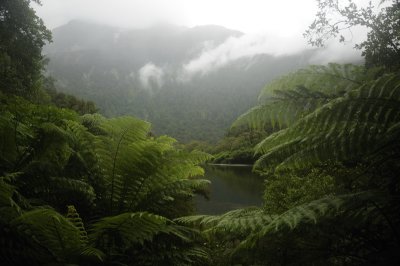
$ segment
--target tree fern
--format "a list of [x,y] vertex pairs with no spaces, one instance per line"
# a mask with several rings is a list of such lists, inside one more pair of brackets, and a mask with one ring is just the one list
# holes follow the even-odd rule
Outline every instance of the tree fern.
[[[287,171],[300,170],[295,172],[300,177],[314,168],[328,164],[342,163],[359,167],[364,170],[356,176],[345,177],[341,179],[358,180],[359,187],[353,185],[335,188],[348,194],[328,196],[291,208],[279,215],[273,215],[270,220],[255,230],[250,231],[250,236],[240,245],[235,254],[250,259],[255,249],[259,256],[252,262],[276,265],[295,263],[317,265],[325,261],[334,265],[342,265],[348,263],[364,263],[374,261],[378,264],[386,264],[392,261],[397,261],[392,250],[387,251],[370,243],[374,241],[393,249],[399,245],[399,233],[397,228],[400,221],[398,214],[399,209],[398,186],[400,119],[400,79],[398,74],[387,74],[377,78],[375,69],[368,73],[357,67],[330,65],[326,67],[313,67],[307,71],[303,70],[274,82],[266,87],[259,97],[261,105],[241,117],[236,123],[249,123],[259,127],[272,126],[278,122],[279,130],[266,138],[256,146],[256,150],[261,156],[254,167],[264,173],[274,174],[278,180],[283,175],[294,174]],[[299,100],[299,92],[291,89],[297,85],[302,85],[310,92],[316,92],[329,96],[308,111],[303,110],[310,102],[304,103]],[[219,217],[210,219],[209,228],[217,228]],[[277,99],[274,96],[283,92],[285,96]],[[359,191],[366,188],[375,189],[374,191]],[[197,220],[208,219],[200,216]],[[234,222],[228,223],[233,227]]]
[[38,256],[47,256],[48,262],[61,260],[59,261],[67,262],[75,259],[74,256],[79,256],[80,252],[80,248],[85,244],[81,242],[80,231],[64,217],[51,209],[36,209],[25,213],[13,220],[10,225],[14,230],[18,232],[19,238],[28,239],[31,243],[31,247],[35,249]]
[[[199,181],[187,179],[191,176],[203,174],[203,170],[196,165],[208,158],[208,155],[201,153],[186,153],[176,150],[173,145],[175,141],[170,137],[147,138],[149,128],[147,124],[132,118],[124,118],[119,120],[115,119],[110,122],[104,121],[105,125],[99,124],[107,134],[112,134],[110,139],[108,135],[98,136],[96,140],[96,153],[101,169],[100,171],[103,176],[106,188],[104,198],[109,203],[109,212],[134,211],[141,205],[140,210],[143,210],[143,202],[150,202],[147,197],[161,199],[174,198],[174,193],[182,193],[184,183],[187,193],[199,187]],[[156,192],[161,195],[155,195]]]
[[[292,208],[271,220],[260,232],[254,233],[257,234],[265,235],[269,232],[274,231],[279,231],[285,228],[292,230],[303,223],[317,223],[319,219],[327,219],[328,216],[333,217],[339,214],[343,215],[345,211],[347,219],[358,217],[356,218],[362,217],[362,220],[357,219],[357,223],[362,223],[372,218],[376,220],[385,218],[381,215],[379,215],[379,210],[374,206],[377,204],[387,204],[388,198],[381,192],[366,191],[368,192],[364,192],[334,196],[329,196]],[[354,221],[349,222],[355,226]]]
[[[369,230],[379,226],[381,237],[386,237],[386,241],[397,242],[398,230],[394,225],[399,223],[399,216],[394,214],[399,211],[399,196],[388,197],[386,193],[379,191],[366,191],[335,196],[329,196],[294,207],[279,215],[270,215],[260,208],[239,209],[218,216],[200,215],[178,218],[176,222],[198,228],[212,240],[228,245],[226,241],[240,241],[227,256],[232,256],[232,260],[240,259],[245,263],[261,263],[268,265],[280,265],[283,260],[294,265],[300,261],[313,264],[318,260],[323,261],[329,261],[333,264],[340,264],[344,261],[357,261],[350,256],[357,256],[359,252],[374,252],[366,250],[365,241],[371,236]],[[341,239],[348,237],[357,230],[361,230],[353,237],[360,238],[347,243],[349,251],[341,250],[339,246]],[[317,250],[326,244],[326,252]],[[330,231],[325,234],[321,229]],[[288,248],[287,253],[280,252]],[[312,231],[315,238],[310,237]]]
[[25,186],[21,186],[21,189],[28,189],[29,185],[32,189],[31,191],[26,193],[27,196],[36,197],[41,199],[49,203],[51,202],[55,207],[62,209],[68,204],[79,204],[83,207],[93,206],[95,202],[96,196],[94,188],[87,183],[82,181],[69,178],[59,177],[48,177],[35,180],[35,176],[30,178],[26,178]]
[[[89,175],[93,175],[97,169],[94,169],[96,164],[96,158],[94,152],[94,144],[95,138],[88,130],[85,126],[76,121],[66,120],[65,123],[66,131],[69,132],[70,137],[70,141],[69,145],[72,149],[72,153],[66,166],[64,170],[68,176],[79,176],[88,178]],[[88,181],[87,179],[84,181]]]
[[375,79],[379,69],[374,69],[366,70],[363,66],[359,66],[350,64],[343,65],[331,63],[327,65],[313,65],[306,68],[284,76],[270,83],[264,88],[259,96],[259,102],[262,103],[269,100],[275,91],[283,91],[295,88],[298,86],[302,86],[310,90],[328,94],[338,95],[351,90],[367,81]]
[[[283,253],[287,261],[291,260],[312,263],[319,260],[328,261],[332,264],[341,264],[346,261],[354,263],[360,262],[367,262],[368,253],[373,254],[378,251],[370,246],[369,239],[377,241],[384,241],[392,245],[399,241],[397,227],[392,226],[400,221],[398,215],[392,215],[399,210],[399,197],[390,197],[379,191],[364,192],[325,197],[293,208],[273,219],[260,230],[252,232],[238,247],[235,252],[239,253],[249,249],[267,249],[271,254],[267,260],[272,259],[271,263],[275,263],[281,259],[272,254],[277,252],[280,244],[282,249],[288,248],[287,254]],[[370,260],[389,262],[392,258],[385,257]],[[318,250],[322,246],[331,251]],[[381,232],[374,232],[378,227]],[[296,257],[289,257],[295,254]]]
[[80,250],[80,259],[81,261],[86,260],[93,262],[97,262],[102,261],[104,260],[105,254],[101,251],[98,249],[93,247],[93,243],[89,243],[88,235],[84,224],[77,211],[73,205],[69,205],[68,207],[67,205],[67,211],[66,218],[79,230],[80,234],[80,241],[82,244],[82,246]]
[[175,199],[180,197],[189,198],[193,197],[194,192],[198,192],[205,191],[209,186],[211,182],[207,180],[201,179],[196,179],[192,180],[186,179],[182,179],[160,186],[149,191],[145,197],[137,202],[135,208],[139,210],[159,210],[163,208],[168,204],[174,201]]
[[233,124],[232,127],[238,127],[246,124],[252,128],[263,129],[270,127],[273,129],[277,129],[286,128],[305,115],[311,112],[322,105],[326,103],[333,98],[338,97],[337,95],[330,95],[319,92],[314,92],[302,86],[298,86],[291,89],[287,89],[283,91],[274,91],[274,95],[266,102],[251,109],[247,112],[239,117]]
[[215,233],[234,234],[237,236],[247,236],[251,232],[256,232],[260,230],[272,221],[274,217],[264,212],[261,208],[251,207],[250,208],[234,210],[221,215],[198,215],[178,218],[174,221],[187,225],[194,226],[201,229],[205,232],[215,234]]
[[142,243],[145,241],[151,241],[155,235],[162,233],[167,233],[171,231],[167,223],[167,219],[161,216],[156,215],[144,212],[139,212],[137,213],[126,213],[115,216],[104,218],[94,224],[90,232],[89,237],[96,245],[104,248],[105,250],[110,247],[128,248],[137,243]]
[[[151,136],[149,123],[130,117],[107,119],[99,115],[87,115],[79,119],[68,111],[29,103],[20,98],[4,99],[5,105],[1,105],[0,123],[1,167],[0,192],[1,229],[0,233],[1,260],[11,264],[36,264],[79,263],[92,265],[103,261],[107,264],[111,262],[126,263],[134,260],[133,255],[145,250],[156,250],[175,266],[206,259],[205,250],[192,240],[196,234],[193,230],[178,225],[165,217],[144,211],[150,211],[172,217],[181,212],[177,204],[186,204],[193,194],[204,190],[210,182],[196,178],[205,171],[198,165],[211,157],[205,153],[180,151],[175,146],[175,140],[165,136],[156,138]],[[138,263],[148,263],[148,258],[138,256]],[[65,218],[61,213],[70,205]],[[81,210],[79,215],[72,204]]]
[[[274,167],[278,165],[278,169],[307,167],[329,159],[348,160],[359,158],[376,150],[382,145],[381,141],[390,132],[394,133],[400,118],[399,100],[400,88],[400,80],[398,75],[389,75],[380,78],[373,82],[365,84],[341,97],[330,102],[298,121],[295,125],[271,135],[257,145],[257,151],[264,154],[257,163],[257,167]],[[389,130],[392,126],[394,130]]]
[[375,76],[377,70],[372,70],[366,71],[362,66],[330,64],[327,66],[312,66],[287,75],[268,84],[262,91],[259,97],[259,105],[251,109],[236,120],[232,126],[235,127],[243,125],[248,125],[253,128],[264,129],[267,127],[282,129],[291,125],[299,119],[312,112],[317,108],[335,98],[339,97],[345,93],[355,88],[367,80],[372,80]]

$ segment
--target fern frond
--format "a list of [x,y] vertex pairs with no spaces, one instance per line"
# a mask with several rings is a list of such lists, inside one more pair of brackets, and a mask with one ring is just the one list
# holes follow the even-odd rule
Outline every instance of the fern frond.
[[149,210],[153,210],[158,208],[162,209],[169,202],[173,202],[176,197],[185,196],[193,196],[193,192],[206,190],[209,186],[211,182],[209,180],[201,179],[182,179],[175,181],[166,183],[164,185],[151,188],[145,197],[141,201],[137,202],[135,208],[141,210],[145,209]]
[[68,262],[74,254],[76,255],[80,254],[80,250],[84,243],[82,243],[79,229],[77,228],[64,217],[58,213],[50,209],[36,209],[25,213],[11,221],[10,226],[18,232],[19,237],[24,239],[37,249],[38,254],[52,254],[53,259]]
[[276,91],[284,91],[293,89],[299,86],[304,87],[311,91],[322,92],[320,93],[339,95],[349,91],[357,87],[367,81],[375,79],[376,70],[371,70],[367,71],[363,66],[348,64],[343,65],[331,63],[325,66],[323,65],[314,65],[309,67],[284,76],[268,84],[262,91],[259,97],[259,103],[265,103],[270,101]]
[[331,64],[324,66],[319,66],[315,65],[284,76],[268,84],[262,91],[259,97],[259,105],[251,109],[240,117],[233,123],[232,127],[237,127],[245,125],[258,129],[264,129],[269,127],[273,129],[280,129],[285,128],[293,124],[299,119],[312,112],[319,107],[333,99],[341,96],[346,92],[350,91],[368,80],[374,78],[374,71],[366,71],[363,66]]
[[361,86],[357,89],[348,93],[343,97],[333,100],[300,120],[289,128],[280,131],[269,136],[257,145],[256,152],[264,154],[257,162],[256,167],[274,169],[277,165],[277,169],[304,168],[330,159],[337,160],[349,160],[362,157],[378,149],[382,144],[381,140],[384,139],[390,128],[400,121],[400,79],[398,75],[386,75],[375,81]]
[[272,221],[274,216],[269,215],[259,208],[253,207],[249,207],[249,208],[233,210],[224,214],[215,216],[209,215],[198,215],[178,218],[174,221],[189,226],[194,226],[195,228],[199,228],[208,234],[224,233],[232,233],[238,235],[245,236],[252,232],[256,232],[260,230]]
[[96,248],[89,246],[87,246],[83,248],[80,254],[80,259],[81,261],[85,260],[86,261],[90,261],[94,263],[103,262],[106,256],[102,251]]
[[[187,246],[179,247],[181,246],[164,249],[158,249],[149,254],[145,254],[146,258],[142,260],[145,261],[137,264],[160,265],[175,265],[179,266],[194,265],[209,265],[211,260],[209,250],[203,247],[197,246]],[[157,254],[157,256],[152,256],[152,254]]]
[[100,124],[100,128],[107,132],[110,137],[119,144],[122,145],[146,138],[150,128],[150,124],[144,121],[135,118],[130,116],[121,117],[110,119],[105,120]]
[[0,166],[0,174],[4,174],[7,169],[11,169],[17,157],[17,142],[15,134],[15,130],[13,130],[15,127],[12,122],[13,116],[11,113],[2,113],[0,116]]
[[87,128],[75,121],[71,121],[67,120],[65,123],[66,130],[70,136],[70,141],[69,145],[73,151],[71,155],[69,164],[73,164],[73,169],[81,169],[81,173],[77,173],[68,169],[71,175],[81,175],[90,171],[95,164],[96,160],[94,152],[95,137],[89,132]]
[[338,217],[345,217],[346,221],[342,221],[354,227],[367,222],[369,223],[378,224],[386,223],[386,217],[382,213],[382,209],[385,205],[390,206],[392,199],[398,202],[399,198],[389,198],[386,193],[375,191],[365,191],[363,192],[333,196],[328,196],[290,209],[282,214],[271,219],[269,223],[264,225],[259,231],[253,231],[251,235],[243,242],[241,247],[254,247],[257,242],[271,234],[280,232],[281,233],[287,230],[293,230],[301,225],[310,224],[316,224],[322,220],[336,219]]
[[0,213],[2,214],[0,217],[0,224],[7,224],[14,218],[18,216],[21,212],[21,208],[18,203],[14,198],[15,194],[16,194],[15,187],[10,184],[5,177],[0,177]]
[[28,153],[28,149],[26,146],[33,138],[33,130],[23,122],[18,120],[16,116],[7,111],[0,114],[0,174],[4,174],[10,171],[14,171],[19,161],[24,154]]
[[15,188],[7,182],[6,183],[5,177],[0,177],[0,206],[18,206],[12,198],[14,191]]
[[71,141],[72,136],[65,129],[60,126],[50,123],[41,123],[38,133],[38,142],[35,146],[35,160],[44,162],[48,165],[55,169],[63,169],[67,163],[69,158],[73,151],[69,145]]
[[246,125],[252,128],[263,129],[270,127],[273,129],[279,129],[287,127],[291,125],[299,119],[308,114],[337,96],[333,95],[328,95],[317,91],[313,91],[301,86],[297,86],[297,87],[283,91],[274,91],[274,95],[269,100],[269,101],[253,108],[239,117],[232,125],[232,127],[238,127]]
[[35,176],[31,177],[26,177],[22,189],[27,190],[24,195],[42,199],[47,202],[51,203],[60,208],[64,208],[67,204],[81,204],[81,206],[93,206],[96,196],[94,189],[91,185],[83,181],[70,178],[60,177],[56,177],[38,178]]
[[82,220],[79,215],[77,211],[73,205],[69,205],[68,207],[67,205],[67,213],[66,218],[80,231],[81,241],[83,243],[87,244],[88,242],[88,238],[86,230]]
[[92,228],[89,234],[89,238],[92,243],[96,243],[96,246],[103,247],[111,247],[116,245],[123,249],[127,249],[133,245],[138,244],[142,244],[146,241],[151,241],[153,237],[161,233],[169,233],[171,230],[167,223],[168,219],[157,215],[144,212],[138,212],[136,213],[125,213],[115,216],[104,218],[93,224]]
[[[156,197],[156,191],[163,191],[161,199],[169,199],[175,197],[174,193],[189,195],[193,190],[197,188],[196,181],[191,182],[192,187],[189,186],[190,182],[181,181],[190,177],[201,175],[204,173],[202,168],[196,165],[211,157],[205,153],[197,152],[188,153],[176,150],[174,146],[175,140],[171,138],[164,136],[157,138],[147,138],[147,124],[130,119],[125,118],[117,121],[113,121],[112,127],[104,127],[105,131],[115,135],[115,132],[120,132],[119,138],[112,137],[111,139],[105,136],[99,136],[96,141],[96,155],[101,167],[101,174],[103,175],[106,187],[105,190],[105,198],[109,203],[111,213],[118,211],[132,211],[143,210],[142,208],[136,209],[137,206],[142,206],[142,202],[148,202],[147,198],[151,198]],[[184,191],[182,184],[185,184],[187,190]],[[134,132],[138,130],[143,132],[141,133]],[[181,187],[177,187],[180,181]],[[125,138],[128,134],[131,137]],[[168,190],[169,195],[165,194]]]

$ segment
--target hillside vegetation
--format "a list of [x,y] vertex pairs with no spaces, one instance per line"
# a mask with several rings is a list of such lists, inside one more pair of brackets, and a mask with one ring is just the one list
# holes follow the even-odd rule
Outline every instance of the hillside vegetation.
[[170,25],[160,25],[145,29],[124,30],[80,21],[74,21],[53,30],[53,42],[44,48],[44,52],[50,61],[47,67],[47,74],[57,79],[56,86],[58,90],[95,102],[102,114],[108,117],[120,115],[133,115],[152,123],[154,133],[158,135],[168,134],[184,142],[196,140],[216,143],[239,115],[255,104],[261,88],[268,82],[280,75],[306,65],[315,52],[306,50],[302,53],[277,57],[272,55],[257,55],[251,58],[240,58],[215,69],[207,65],[200,71],[189,71],[184,67],[197,58],[210,47],[217,47],[229,39],[242,36],[242,33],[217,26],[200,26],[192,28],[179,27]]

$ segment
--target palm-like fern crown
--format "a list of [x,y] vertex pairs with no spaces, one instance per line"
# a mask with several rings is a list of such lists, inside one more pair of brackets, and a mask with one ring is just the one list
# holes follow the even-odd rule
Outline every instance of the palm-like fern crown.
[[[110,260],[126,260],[127,255],[122,255],[142,245],[151,245],[151,241],[154,237],[167,234],[173,237],[174,241],[159,247],[177,249],[170,259],[187,260],[205,259],[205,252],[191,245],[188,235],[192,234],[165,217],[149,212],[162,213],[180,197],[190,198],[195,191],[203,189],[210,183],[205,180],[191,178],[203,174],[203,169],[197,165],[210,157],[206,154],[198,152],[190,153],[175,149],[174,139],[167,137],[149,137],[150,124],[131,117],[106,119],[98,115],[87,115],[80,118],[72,112],[51,107],[32,104],[15,96],[4,101],[0,116],[0,147],[1,172],[0,189],[0,209],[10,215],[2,215],[1,224],[7,231],[1,232],[0,237],[3,244],[14,238],[16,245],[26,245],[28,252],[15,257],[9,247],[2,246],[4,261],[24,263],[37,255],[31,264],[37,264],[54,262],[71,263],[81,260],[97,263],[106,257]],[[37,208],[36,205],[50,205],[63,212],[69,204],[66,217],[49,207]],[[185,245],[180,255],[176,245]],[[74,206],[83,214],[81,218]]]
[[174,149],[174,139],[164,136],[157,138],[148,138],[149,125],[142,121],[129,117],[125,117],[102,122],[100,128],[108,135],[96,136],[96,154],[104,181],[106,187],[103,199],[109,207],[111,213],[116,212],[138,210],[154,210],[174,200],[174,197],[182,194],[189,195],[191,190],[201,188],[209,183],[204,180],[187,179],[193,176],[203,175],[203,170],[197,164],[209,158],[207,154],[196,152],[189,153]]
[[271,135],[257,145],[257,152],[264,154],[257,163],[257,167],[271,167],[280,170],[290,168],[305,168],[329,160],[356,160],[377,150],[388,142],[394,141],[398,136],[398,125],[400,117],[399,101],[400,87],[399,76],[394,74],[384,76],[376,80],[362,85],[340,97],[331,101],[308,115],[300,119],[290,127]]
[[309,167],[318,163],[330,160],[353,160],[378,149],[383,140],[394,134],[391,138],[395,137],[397,127],[394,125],[399,122],[398,111],[399,76],[395,74],[386,75],[376,79],[380,69],[366,70],[362,66],[329,64],[328,66],[314,66],[283,77],[267,85],[261,93],[259,99],[260,104],[243,115],[235,122],[233,126],[245,124],[258,128],[275,127],[277,132],[269,136],[256,146],[256,152],[262,155],[256,164],[257,168],[279,170]]
[[268,84],[261,92],[259,98],[259,105],[251,109],[240,117],[234,122],[233,127],[239,126],[245,124],[255,128],[263,129],[269,127],[280,129],[288,127],[302,117],[312,112],[319,107],[333,99],[341,96],[345,93],[352,90],[368,80],[373,80],[379,71],[378,69],[366,71],[363,67],[349,64],[347,65],[332,64],[325,66],[312,66],[284,76]]

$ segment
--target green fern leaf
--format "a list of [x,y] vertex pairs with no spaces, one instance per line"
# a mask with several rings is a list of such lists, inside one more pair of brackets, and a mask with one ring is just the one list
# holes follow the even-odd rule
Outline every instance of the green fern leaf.
[[400,116],[400,103],[399,99],[400,89],[400,80],[398,75],[389,75],[380,78],[374,82],[364,85],[340,98],[333,100],[300,120],[291,127],[273,134],[269,136],[257,145],[256,152],[264,154],[257,162],[256,167],[274,169],[276,166],[278,170],[305,168],[329,160],[349,160],[368,155],[378,149],[382,144],[381,140],[384,139],[390,128],[399,122]]

